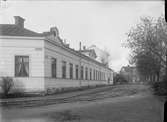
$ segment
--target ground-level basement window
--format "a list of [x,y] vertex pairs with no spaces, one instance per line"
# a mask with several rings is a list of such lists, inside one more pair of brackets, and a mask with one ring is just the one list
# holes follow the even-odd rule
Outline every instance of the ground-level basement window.
[[29,56],[15,56],[15,76],[18,77],[28,77],[29,75]]

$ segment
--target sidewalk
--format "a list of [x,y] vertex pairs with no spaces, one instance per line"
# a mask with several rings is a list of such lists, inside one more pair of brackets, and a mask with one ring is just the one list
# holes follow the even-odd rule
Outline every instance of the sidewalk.
[[63,100],[65,99],[74,97],[86,94],[88,94],[96,92],[102,91],[113,88],[115,86],[106,86],[102,87],[99,87],[95,88],[87,89],[80,91],[74,91],[67,93],[68,92],[64,93],[61,93],[53,95],[44,96],[34,97],[29,97],[17,98],[1,99],[0,100],[0,106],[4,106],[13,105],[26,104],[24,103],[30,104],[34,102],[47,101],[51,101],[52,99],[52,103],[54,100],[55,102],[58,101]]
[[75,102],[78,101],[93,101],[101,99],[117,97],[122,96],[127,96],[136,94],[140,93],[144,94],[150,92],[149,87],[144,85],[130,85],[126,84],[128,85],[123,85],[107,86],[99,87],[88,89],[77,91],[63,93],[59,94],[45,96],[37,97],[31,97],[19,98],[1,99],[0,102],[0,106],[5,108],[6,107],[34,107],[45,106],[54,104],[69,103]]

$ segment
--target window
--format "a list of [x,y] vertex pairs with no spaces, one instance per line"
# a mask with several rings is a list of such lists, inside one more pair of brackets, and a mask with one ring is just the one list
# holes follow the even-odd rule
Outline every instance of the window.
[[73,65],[74,64],[70,63],[70,70],[69,68],[70,72],[70,79],[73,79]]
[[100,79],[100,70],[99,72],[99,81]]
[[101,73],[100,75],[100,70],[99,73],[99,80],[101,80],[100,77]]
[[103,80],[103,73],[101,71],[101,80]]
[[66,78],[66,62],[64,61],[62,61],[62,78]]
[[78,65],[76,65],[76,70],[75,71],[76,75],[76,79],[78,79],[78,74],[79,68],[78,70]]
[[90,67],[90,80],[92,80],[92,69]]
[[18,77],[28,77],[29,75],[29,56],[15,56],[15,76]]
[[102,75],[103,75],[101,71],[101,81],[102,79],[103,81],[103,76]]
[[100,71],[98,71],[98,80],[100,80]]
[[96,69],[96,80],[98,80],[98,76],[97,71]]
[[98,80],[100,80],[100,72],[98,70]]
[[86,66],[85,73],[85,79],[88,80],[88,68]]
[[94,73],[94,81],[95,79],[95,68],[94,71],[93,75]]
[[83,79],[83,75],[84,71],[83,70],[83,66],[81,66],[81,79]]
[[99,71],[97,71],[97,80],[99,80]]
[[102,72],[100,72],[100,80],[102,80]]
[[55,58],[52,58],[51,65],[51,70],[53,79],[54,78],[56,78],[56,62],[57,62]]

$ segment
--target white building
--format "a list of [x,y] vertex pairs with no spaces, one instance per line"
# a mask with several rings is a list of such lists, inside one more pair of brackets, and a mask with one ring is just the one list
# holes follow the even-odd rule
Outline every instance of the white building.
[[49,32],[39,33],[34,32],[25,28],[24,27],[24,19],[18,16],[15,16],[15,24],[0,24],[0,77],[7,76],[13,77],[16,90],[17,89],[21,89],[27,92],[30,91],[44,91],[50,88],[75,87],[87,85],[106,84],[112,84],[113,74],[112,70],[95,60],[91,56],[87,56],[83,54],[79,51],[72,49],[66,44],[62,40],[59,36],[58,29],[55,27],[51,28]]

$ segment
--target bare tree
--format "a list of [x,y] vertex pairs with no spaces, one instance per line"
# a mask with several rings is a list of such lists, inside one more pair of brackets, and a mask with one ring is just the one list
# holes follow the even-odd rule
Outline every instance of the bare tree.
[[[131,28],[130,32],[126,35],[128,35],[128,39],[126,41],[126,46],[131,49],[132,53],[131,54],[132,60],[130,61],[137,65],[137,67],[141,74],[146,74],[151,76],[153,73],[154,71],[154,75],[159,75],[161,70],[164,68],[165,68],[165,55],[167,47],[167,23],[166,23],[164,18],[162,17],[157,18],[159,19],[154,19],[150,17],[142,17],[140,23],[136,25],[136,27]],[[148,67],[149,65],[149,70],[144,70],[148,72],[147,73],[140,69]],[[156,68],[156,72],[155,74],[155,70]]]
[[108,52],[105,48],[105,51],[104,49],[102,55],[100,55],[100,59],[102,63],[106,66],[109,66],[110,59],[110,55],[109,50]]

